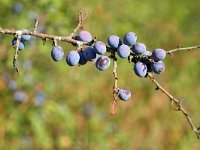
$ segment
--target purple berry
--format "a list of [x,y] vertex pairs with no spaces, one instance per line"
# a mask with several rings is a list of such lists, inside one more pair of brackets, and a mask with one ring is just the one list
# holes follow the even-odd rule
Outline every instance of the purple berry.
[[74,51],[71,51],[67,54],[66,61],[69,66],[73,66],[77,65],[80,59],[80,57],[77,51],[73,50]]
[[126,101],[130,99],[131,97],[131,93],[128,89],[122,88],[119,90],[119,98],[124,101]]
[[133,32],[130,32],[126,33],[123,39],[124,43],[129,46],[133,46],[136,42],[137,38],[136,34]]
[[44,103],[46,99],[46,97],[45,93],[41,92],[37,92],[35,97],[35,101],[34,101],[36,106],[42,106]]
[[20,13],[23,9],[23,4],[19,2],[18,2],[14,4],[13,9],[14,13]]
[[106,53],[106,46],[103,42],[99,41],[97,41],[94,45],[94,49],[97,54],[102,55]]
[[23,64],[23,68],[26,70],[28,70],[32,68],[32,62],[29,60],[25,60]]
[[51,56],[54,61],[59,61],[63,58],[64,54],[64,53],[63,49],[59,46],[55,46],[55,48],[54,46],[51,52]]
[[77,34],[75,38],[78,40],[85,42],[91,42],[92,40],[92,34],[91,36],[90,32],[86,31],[82,31],[78,34]]
[[[19,51],[24,49],[25,48],[25,44],[24,44],[23,40],[20,40],[18,49]],[[12,44],[15,48],[16,47],[17,41],[17,39],[15,38],[12,40]]]
[[27,94],[25,92],[21,91],[17,91],[14,93],[14,97],[15,101],[19,102],[23,102],[27,100],[28,98]]
[[24,75],[23,79],[26,84],[31,84],[33,79],[33,78],[31,73],[28,73]]
[[[21,39],[22,37],[22,40],[27,41],[31,39],[31,35],[22,35]],[[20,31],[24,32],[28,32],[28,30],[26,29],[21,29]]]
[[151,56],[152,54],[152,52],[146,50],[142,55],[147,56]]
[[163,60],[166,56],[166,51],[162,49],[158,48],[159,49],[155,49],[152,53],[152,56],[155,61]]
[[113,35],[109,36],[109,38],[107,40],[109,46],[113,48],[118,48],[122,43],[121,39],[117,36],[116,35]]
[[86,117],[90,117],[94,112],[96,108],[94,104],[91,102],[86,102],[84,106],[83,107],[83,113]]
[[144,77],[147,73],[147,67],[144,63],[140,62],[137,62],[134,67],[134,70],[135,74],[139,76],[140,77]]
[[101,56],[97,59],[96,64],[96,68],[100,70],[100,71],[104,71],[104,70],[108,69],[108,68],[110,65],[110,59],[106,56]]
[[133,45],[133,52],[137,54],[142,54],[146,51],[146,47],[145,44],[141,43],[135,43],[137,44]]
[[83,53],[85,58],[89,61],[91,61],[91,60],[96,58],[96,53],[93,47],[90,46],[84,49],[84,53]]
[[163,62],[161,61],[157,61],[159,62],[153,62],[151,65],[151,67],[152,71],[158,74],[163,73],[165,69],[165,66]]
[[130,50],[129,46],[128,46],[124,44],[122,44],[122,45],[118,47],[117,51],[118,55],[122,58],[127,58],[130,54]]
[[9,80],[8,83],[8,88],[11,90],[16,90],[17,89],[17,85],[16,81],[12,80]]
[[85,58],[83,53],[85,52],[82,51],[77,52],[79,53],[80,57],[79,64],[82,65],[86,64],[87,63],[87,59]]

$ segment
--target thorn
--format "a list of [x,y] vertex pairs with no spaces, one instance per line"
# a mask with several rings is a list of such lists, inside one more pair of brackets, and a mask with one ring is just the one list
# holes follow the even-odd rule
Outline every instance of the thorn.
[[131,56],[129,54],[128,58],[128,62],[131,63]]
[[173,53],[170,52],[169,55],[170,53],[172,60],[174,56]]
[[94,43],[98,42],[97,41],[97,37],[95,36],[93,40]]
[[182,97],[179,102],[178,101],[179,105],[182,105],[182,103],[184,100]]
[[43,46],[46,44],[47,40],[45,37],[43,40],[42,38],[43,43]]
[[19,76],[20,76],[20,73],[17,67],[16,70],[16,71]]
[[176,111],[180,111],[180,106],[181,108],[180,103],[179,101],[177,104],[177,101],[175,105],[174,102],[171,98],[172,101],[171,102],[172,108]]
[[130,60],[131,60],[129,55],[128,57],[128,61],[130,64]]
[[158,85],[155,89],[155,90],[159,90],[159,89]]
[[35,23],[34,27],[33,32],[37,32],[38,25],[39,19],[39,14],[37,14],[37,17],[35,19]]
[[52,44],[52,46],[57,46],[57,39],[55,37]]

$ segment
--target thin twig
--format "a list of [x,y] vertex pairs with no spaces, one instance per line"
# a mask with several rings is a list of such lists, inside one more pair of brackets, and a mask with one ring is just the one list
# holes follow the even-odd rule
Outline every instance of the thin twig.
[[35,22],[33,32],[37,32],[38,25],[39,19],[39,13],[37,17],[35,20]]
[[184,115],[188,122],[191,127],[191,128],[195,133],[197,136],[197,138],[200,138],[200,133],[199,131],[195,126],[189,114],[184,108],[181,103],[181,100],[179,100],[174,97],[161,86],[150,72],[148,75],[148,76],[151,81],[156,85],[156,89],[159,90],[166,95],[169,99],[174,109],[174,104],[175,106],[175,110],[178,111],[179,111]]
[[15,46],[15,53],[13,59],[13,66],[15,69],[18,75],[20,75],[19,70],[17,66],[17,59],[19,52],[19,46],[22,34],[22,32],[21,31],[17,31],[16,35],[17,39]]
[[177,48],[166,51],[167,54],[171,54],[172,56],[172,53],[179,51],[186,51],[184,50],[189,51],[193,49],[197,49],[200,48],[200,45],[196,45],[196,46],[187,47],[181,48],[179,45]]
[[113,98],[112,102],[111,115],[115,115],[116,114],[115,109],[115,105],[117,102],[118,95],[119,91],[118,84],[116,83],[118,83],[117,68],[117,59],[115,55],[115,52],[114,52],[110,55],[113,55],[111,57],[113,60],[113,75],[114,79],[113,92]]

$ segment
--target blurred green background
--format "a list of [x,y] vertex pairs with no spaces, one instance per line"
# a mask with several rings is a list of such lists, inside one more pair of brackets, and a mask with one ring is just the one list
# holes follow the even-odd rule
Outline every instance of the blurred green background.
[[[0,149],[7,150],[83,150],[158,150],[200,150],[199,141],[181,113],[173,111],[168,99],[160,92],[155,92],[155,86],[147,79],[138,77],[132,72],[133,65],[124,60],[119,59],[118,66],[119,86],[130,89],[133,96],[129,102],[117,102],[117,115],[113,117],[110,114],[113,81],[112,68],[100,73],[91,62],[83,66],[70,67],[66,65],[65,59],[56,63],[51,59],[50,52],[52,48],[52,42],[48,40],[44,46],[41,39],[33,38],[26,45],[25,51],[21,52],[18,60],[21,73],[19,77],[11,65],[14,52],[11,42],[13,37],[9,35],[0,35]],[[88,18],[84,25],[85,29],[89,31],[100,40],[106,42],[107,37],[113,33],[121,37],[128,31],[134,31],[138,36],[138,42],[144,42],[150,51],[159,47],[167,50],[175,48],[179,44],[183,47],[200,44],[200,0],[189,1],[181,0],[162,0],[158,1],[152,0],[100,0],[96,1],[90,0],[20,0],[0,0],[0,27],[5,28],[23,29],[21,28],[33,29],[34,19],[39,12],[40,17],[38,31],[63,36],[70,33],[76,25],[78,11],[88,12]],[[200,126],[200,84],[200,53],[198,49],[189,53],[185,52],[177,52],[172,60],[170,56],[165,59],[166,71],[161,75],[157,76],[158,81],[177,98],[183,99],[183,104],[191,115],[195,125]],[[65,51],[65,55],[75,47],[67,43],[59,42]]]

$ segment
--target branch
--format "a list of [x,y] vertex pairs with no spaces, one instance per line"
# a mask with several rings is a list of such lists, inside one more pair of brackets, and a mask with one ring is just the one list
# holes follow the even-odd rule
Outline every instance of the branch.
[[[61,36],[48,34],[37,32],[23,32],[22,35],[29,35],[37,37],[43,39],[41,40],[45,40],[49,39],[52,40],[57,39],[57,40],[66,42],[70,43],[74,45],[88,45],[91,43],[79,41],[72,38],[72,36],[68,35],[70,36]],[[6,34],[15,35],[17,34],[17,30],[13,29],[6,29],[0,28],[0,34]]]
[[181,103],[181,100],[179,100],[174,97],[161,86],[156,80],[151,73],[148,73],[148,76],[151,81],[157,86],[156,89],[157,90],[159,90],[165,94],[169,99],[171,103],[173,108],[175,109],[173,110],[179,111],[183,114],[191,127],[191,128],[195,133],[197,136],[197,138],[200,138],[200,133],[198,129],[199,128],[196,128],[189,114],[184,108]]
[[179,51],[186,51],[184,50],[189,51],[193,49],[199,49],[200,47],[200,45],[196,45],[196,46],[187,47],[181,48],[179,45],[177,48],[166,51],[167,54],[171,54],[173,56],[172,52],[173,53]]

